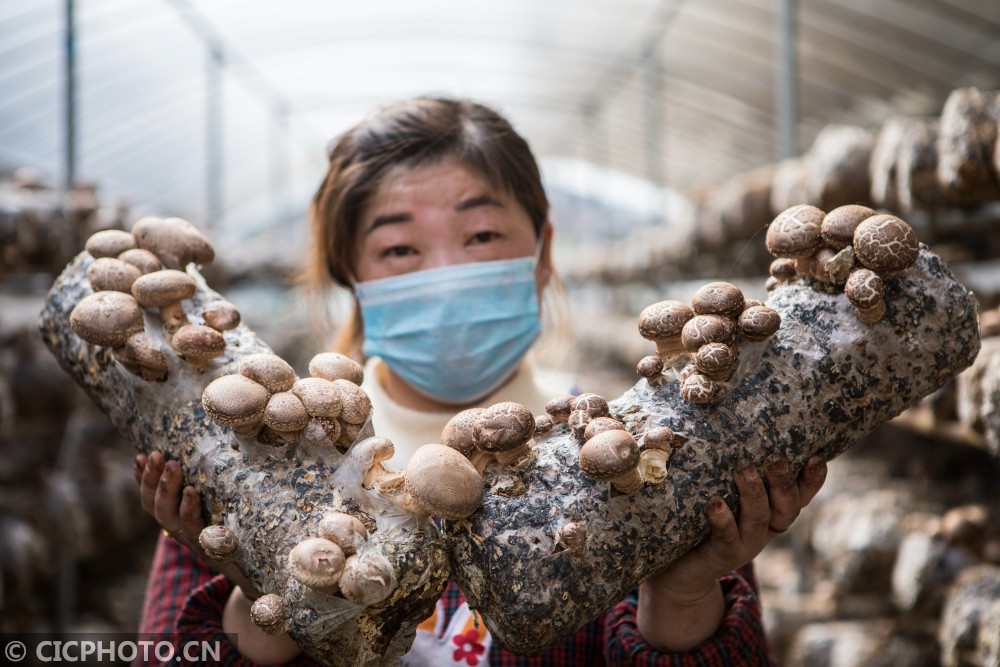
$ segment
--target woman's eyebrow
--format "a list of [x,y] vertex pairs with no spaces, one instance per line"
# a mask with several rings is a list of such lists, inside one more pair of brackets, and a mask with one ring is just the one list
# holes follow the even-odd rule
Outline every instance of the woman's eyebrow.
[[365,231],[364,235],[366,236],[379,227],[384,225],[408,222],[412,220],[412,216],[407,213],[399,213],[397,214],[390,214],[376,217],[371,226]]
[[481,206],[493,206],[503,208],[503,205],[496,199],[490,195],[486,194],[460,201],[455,207],[455,211],[460,212]]

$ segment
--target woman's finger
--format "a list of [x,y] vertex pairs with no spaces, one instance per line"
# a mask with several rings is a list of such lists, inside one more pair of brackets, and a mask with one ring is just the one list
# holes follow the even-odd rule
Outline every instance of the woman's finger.
[[183,485],[183,478],[177,461],[167,461],[164,465],[164,469],[155,493],[154,504],[154,516],[159,524],[170,533],[176,535],[182,534],[182,527],[179,513],[181,501],[181,489]]
[[712,560],[722,564],[727,564],[737,557],[741,549],[741,539],[739,527],[728,505],[721,498],[717,497],[709,501],[707,509],[707,516],[712,529],[709,540],[705,543],[705,547]]
[[183,488],[179,511],[180,525],[185,536],[193,541],[198,539],[198,537],[206,525],[203,518],[201,507],[200,496],[194,487],[189,485]]
[[147,462],[147,457],[143,454],[137,454],[134,460],[133,469],[134,477],[137,485],[141,485]]
[[155,517],[155,496],[163,470],[163,456],[158,452],[154,451],[149,456],[144,470],[142,476],[140,486],[140,499],[143,510],[148,514]]
[[797,484],[798,488],[801,507],[804,507],[809,504],[823,486],[827,475],[827,462],[818,456],[813,456],[807,461],[806,465],[800,473]]
[[765,485],[755,466],[751,465],[737,472],[735,476],[736,485],[740,495],[740,506],[739,529],[742,542],[756,552],[766,544],[769,538],[768,529],[771,518],[771,510]]
[[768,486],[768,495],[771,513],[769,525],[769,530],[773,533],[780,533],[786,531],[796,519],[800,511],[801,505],[799,488],[796,478],[792,473],[787,461],[775,455],[771,457],[765,462],[764,471]]

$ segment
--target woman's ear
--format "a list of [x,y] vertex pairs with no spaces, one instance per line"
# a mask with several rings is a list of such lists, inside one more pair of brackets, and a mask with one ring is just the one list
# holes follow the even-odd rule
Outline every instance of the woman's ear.
[[553,273],[552,250],[553,228],[550,222],[546,220],[540,232],[541,248],[536,269],[536,282],[540,293],[548,285]]

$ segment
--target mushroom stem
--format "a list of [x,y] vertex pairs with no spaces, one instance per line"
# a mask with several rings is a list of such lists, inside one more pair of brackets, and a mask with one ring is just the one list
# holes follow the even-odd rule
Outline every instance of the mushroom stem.
[[625,473],[610,480],[613,487],[622,493],[626,494],[630,494],[635,492],[642,488],[644,482],[641,474],[638,468],[633,468]]
[[163,329],[167,335],[174,335],[179,329],[189,323],[186,313],[181,302],[177,301],[159,307],[159,313]]

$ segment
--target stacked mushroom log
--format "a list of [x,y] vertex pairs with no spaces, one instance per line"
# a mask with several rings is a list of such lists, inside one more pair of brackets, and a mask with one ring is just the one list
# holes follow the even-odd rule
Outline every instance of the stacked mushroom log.
[[[738,174],[719,184],[689,194],[693,204],[691,216],[671,221],[668,227],[642,230],[613,244],[579,249],[566,263],[562,273],[571,281],[594,280],[611,283],[656,279],[669,281],[685,274],[718,275],[733,268],[731,252],[739,252],[745,266],[752,267],[756,246],[742,247],[741,242],[751,238],[778,213],[802,202],[827,210],[852,203],[900,214],[912,211],[949,212],[957,224],[926,225],[927,242],[955,238],[970,229],[979,234],[983,223],[995,225],[996,213],[986,208],[980,216],[966,214],[968,210],[1000,202],[1000,91],[985,91],[971,87],[952,90],[938,116],[891,116],[876,129],[834,124],[823,127],[805,154]],[[994,258],[997,245],[984,243],[981,248],[970,249],[986,259]]]
[[[311,656],[330,664],[393,664],[408,646],[417,623],[428,616],[450,572],[501,645],[524,654],[541,651],[626,595],[639,581],[673,562],[707,535],[706,502],[717,495],[736,507],[734,470],[779,455],[798,469],[813,453],[832,458],[869,430],[932,391],[972,362],[979,345],[974,301],[938,257],[926,250],[886,288],[886,318],[873,325],[861,325],[842,298],[789,283],[772,292],[769,305],[780,316],[781,328],[768,340],[744,345],[731,388],[708,404],[684,402],[671,375],[642,381],[614,402],[594,394],[556,399],[548,416],[533,417],[516,404],[499,404],[470,415],[455,430],[471,429],[473,445],[425,444],[399,474],[382,467],[393,451],[391,442],[373,435],[340,452],[321,422],[293,438],[260,438],[264,428],[239,435],[206,416],[205,387],[217,379],[236,375],[262,387],[270,400],[277,394],[241,372],[241,361],[269,351],[243,324],[225,332],[224,352],[199,368],[177,361],[177,352],[166,346],[167,381],[153,382],[126,371],[109,348],[84,343],[69,327],[70,312],[91,293],[85,273],[94,260],[84,252],[66,269],[49,294],[41,323],[42,335],[64,367],[143,451],[160,450],[180,461],[186,480],[200,490],[212,527],[201,541],[217,558],[232,558],[263,594],[253,608],[254,621],[273,632],[289,631]],[[197,289],[181,306],[186,319],[220,298],[188,267]],[[372,585],[360,592],[344,579],[352,555]],[[356,518],[366,529],[342,530],[327,528],[340,513]],[[444,518],[443,531],[433,528],[429,515]],[[607,451],[627,464],[608,463]]]
[[[628,595],[640,581],[669,565],[708,535],[705,507],[713,497],[721,497],[735,510],[738,500],[732,475],[749,462],[759,466],[771,456],[787,459],[795,472],[814,454],[830,460],[875,427],[942,385],[974,361],[979,347],[975,300],[938,257],[923,247],[916,262],[885,284],[885,317],[870,325],[861,322],[844,296],[815,290],[802,281],[783,283],[770,293],[767,305],[780,316],[781,326],[768,340],[744,345],[729,389],[707,404],[684,401],[676,373],[653,373],[607,407],[607,419],[591,417],[588,424],[599,422],[609,429],[589,437],[578,410],[566,399],[556,400],[537,421],[547,430],[513,469],[484,469],[487,488],[500,476],[515,478],[503,487],[523,489],[520,494],[486,493],[481,511],[448,527],[455,539],[451,558],[455,576],[471,607],[480,612],[496,642],[518,653],[540,652]],[[584,460],[593,439],[624,461],[616,471],[604,463],[593,467]],[[636,458],[636,443],[640,461],[644,451],[661,450],[662,471],[643,470]]]
[[[134,280],[132,290],[141,279],[166,274],[172,283],[192,286],[153,301],[145,313],[129,293],[107,290],[94,292],[88,274],[105,286],[94,267],[100,259],[83,252],[70,264],[48,294],[40,325],[43,338],[60,362],[136,447],[145,452],[157,450],[180,462],[185,480],[201,492],[205,517],[212,524],[199,539],[211,559],[235,562],[262,594],[252,608],[252,619],[271,633],[290,632],[309,654],[325,664],[392,664],[407,650],[417,623],[428,616],[449,576],[443,538],[428,520],[429,515],[458,516],[476,509],[482,494],[480,477],[469,463],[463,470],[447,452],[421,450],[405,471],[379,484],[388,475],[379,462],[392,456],[392,443],[375,437],[360,441],[345,455],[344,439],[364,436],[370,403],[358,386],[361,368],[334,355],[318,355],[310,365],[311,378],[279,378],[290,369],[239,321],[237,312],[205,285],[183,250],[190,225],[174,220],[145,219],[137,222],[132,234],[101,235],[89,245],[99,255],[111,239],[115,258],[147,242],[137,231],[151,225],[168,230],[180,247],[151,249],[161,265],[179,267],[156,270]],[[283,418],[252,428],[242,423],[230,429],[207,415],[218,408],[203,396],[214,383],[237,377],[265,394],[258,421],[262,422],[275,396],[302,402],[307,412],[323,399],[308,395],[306,387],[319,383],[336,391],[325,398],[340,405],[339,417],[312,414],[298,438],[274,428]],[[206,329],[196,314],[223,329],[216,356],[193,363],[190,351],[166,343],[191,326]],[[464,471],[475,496],[452,515],[434,493]],[[136,364],[127,344],[139,335],[146,335],[162,356],[164,369],[153,374],[147,364]],[[354,519],[346,531],[337,527],[344,514]],[[352,403],[344,397],[361,394],[363,400]]]
[[971,367],[955,380],[957,419],[982,436],[988,450],[995,456],[1000,457],[1000,307],[982,313],[980,319],[982,343],[982,350]]

